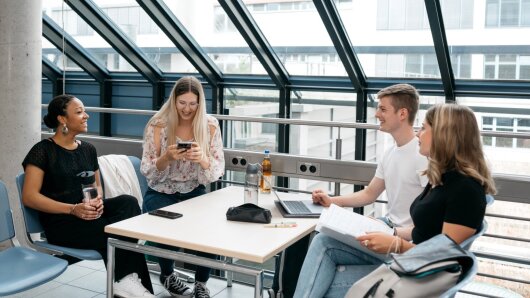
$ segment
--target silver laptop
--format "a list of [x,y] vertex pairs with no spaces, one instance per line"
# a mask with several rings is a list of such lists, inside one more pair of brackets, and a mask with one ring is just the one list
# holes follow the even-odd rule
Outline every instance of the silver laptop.
[[319,217],[324,207],[318,204],[314,204],[311,200],[282,200],[275,190],[273,188],[272,191],[278,200],[279,208],[281,212],[284,217]]

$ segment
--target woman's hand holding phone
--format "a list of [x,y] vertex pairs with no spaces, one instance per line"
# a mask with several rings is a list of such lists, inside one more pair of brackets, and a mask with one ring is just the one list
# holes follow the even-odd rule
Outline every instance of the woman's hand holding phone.
[[187,149],[178,147],[178,144],[174,144],[176,145],[172,145],[168,146],[167,150],[165,153],[167,160],[171,161],[178,160],[182,160],[186,158],[186,153]]
[[191,148],[186,151],[186,159],[197,163],[201,162],[201,161],[203,157],[203,153],[198,143],[194,142],[192,142]]

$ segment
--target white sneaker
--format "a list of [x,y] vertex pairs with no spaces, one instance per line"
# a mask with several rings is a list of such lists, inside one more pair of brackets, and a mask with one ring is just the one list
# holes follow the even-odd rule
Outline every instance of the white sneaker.
[[113,290],[114,291],[114,295],[119,297],[126,298],[149,297],[155,297],[141,284],[141,280],[136,273],[132,273],[122,278],[119,282],[115,282]]

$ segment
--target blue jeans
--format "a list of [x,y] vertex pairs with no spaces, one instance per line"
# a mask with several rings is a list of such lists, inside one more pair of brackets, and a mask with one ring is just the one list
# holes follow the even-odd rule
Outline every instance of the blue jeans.
[[365,276],[377,268],[383,261],[359,251],[348,245],[322,234],[318,234],[314,238],[310,246],[301,271],[294,296],[295,298],[318,297],[344,297],[349,288],[358,280]]
[[[144,196],[142,210],[144,213],[187,200],[201,195],[206,194],[205,187],[206,186],[200,185],[198,187],[187,193],[181,193],[169,194],[161,193],[149,188]],[[161,276],[160,274],[161,283],[169,275],[173,273],[174,261],[169,259],[159,258],[157,259],[161,269]],[[195,273],[195,280],[201,282],[206,282],[209,278],[210,272],[210,268],[206,267],[198,266]],[[197,255],[213,259],[215,259],[216,255],[202,252],[192,251],[186,251]],[[173,246],[152,243],[153,246],[176,251],[180,249]]]

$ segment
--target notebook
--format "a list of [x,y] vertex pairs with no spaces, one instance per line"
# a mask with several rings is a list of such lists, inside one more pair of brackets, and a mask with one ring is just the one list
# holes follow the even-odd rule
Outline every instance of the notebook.
[[292,217],[301,217],[318,218],[322,212],[326,208],[318,204],[314,204],[311,199],[305,200],[282,200],[275,190],[273,189],[271,190],[279,201],[275,201],[275,202],[283,216],[287,218]]

